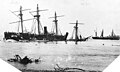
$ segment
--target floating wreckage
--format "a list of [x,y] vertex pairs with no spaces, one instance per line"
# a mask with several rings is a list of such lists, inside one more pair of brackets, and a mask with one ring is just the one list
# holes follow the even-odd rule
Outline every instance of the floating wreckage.
[[18,55],[13,56],[16,58],[11,58],[6,61],[13,62],[18,62],[18,63],[26,65],[27,64],[35,62],[36,63],[41,62],[40,57],[39,59],[35,59],[33,60],[29,58],[26,56],[23,58],[22,58]]
[[[38,3],[37,6],[37,10],[35,11],[28,12],[35,18],[24,20],[23,19],[23,15],[22,11],[31,10],[29,9],[25,9],[23,10],[21,5],[20,8],[20,9],[21,10],[12,12],[13,14],[17,16],[20,20],[20,21],[9,23],[11,24],[16,23],[20,23],[20,26],[18,26],[18,32],[4,32],[4,40],[12,39],[18,41],[22,42],[23,40],[23,42],[26,41],[26,42],[33,41],[43,41],[41,42],[46,41],[66,41],[68,34],[68,33],[67,31],[65,35],[60,34],[62,35],[59,35],[58,33],[59,29],[58,28],[58,22],[57,17],[61,17],[62,16],[57,16],[56,12],[55,11],[55,15],[54,17],[50,17],[50,18],[54,18],[56,19],[52,22],[55,22],[55,29],[54,27],[55,31],[52,33],[51,33],[47,31],[47,27],[45,25],[44,29],[45,30],[43,30],[40,20],[40,16],[39,12],[41,11],[45,11],[48,9],[43,10],[39,10]],[[29,33],[23,23],[24,21],[28,21],[29,20],[33,20],[35,24],[36,20],[37,21],[37,25],[33,24],[33,25],[30,32]],[[14,13],[19,12],[19,16]],[[34,12],[36,12],[36,15],[31,14]]]

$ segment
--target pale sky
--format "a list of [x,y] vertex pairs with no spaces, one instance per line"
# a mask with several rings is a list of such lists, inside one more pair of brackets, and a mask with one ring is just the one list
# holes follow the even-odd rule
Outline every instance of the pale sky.
[[[112,30],[113,29],[116,34],[119,35],[120,35],[120,0],[0,0],[0,25],[1,23],[0,30],[0,35],[4,35],[2,34],[6,31],[17,31],[17,23],[13,24],[8,24],[11,22],[18,21],[19,19],[13,14],[8,10],[15,11],[19,10],[20,6],[20,4],[23,8],[24,9],[31,9],[31,11],[37,10],[36,9],[37,4],[39,4],[39,9],[49,9],[49,10],[44,12],[40,12],[41,17],[40,21],[41,21],[42,26],[48,26],[48,30],[50,31],[53,23],[52,20],[53,19],[48,19],[49,17],[54,16],[55,10],[57,13],[57,15],[65,15],[64,17],[58,18],[59,22],[58,20],[59,27],[63,35],[65,32],[69,32],[69,37],[71,37],[71,35],[73,28],[74,25],[68,23],[73,23],[77,20],[80,22],[84,23],[84,25],[79,25],[79,31],[83,36],[87,36],[94,35],[94,30],[97,29],[98,33],[99,36],[102,29],[104,29],[104,31],[105,35],[109,35]],[[24,16],[23,15],[23,19],[28,19],[33,17],[29,14],[29,11],[23,12]],[[33,21],[28,21],[30,22],[24,22],[24,26],[26,26],[29,30]]]

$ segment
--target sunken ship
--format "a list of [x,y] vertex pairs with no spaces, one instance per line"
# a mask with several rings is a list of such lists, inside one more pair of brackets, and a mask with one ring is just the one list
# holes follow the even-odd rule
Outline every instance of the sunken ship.
[[[44,27],[44,31],[40,23],[40,16],[39,12],[42,11],[47,11],[45,10],[39,10],[38,3],[37,6],[37,10],[36,11],[32,11],[29,13],[36,12],[36,15],[30,14],[35,18],[32,19],[23,20],[23,15],[22,11],[25,11],[30,9],[26,9],[22,10],[22,6],[20,6],[20,10],[16,12],[19,12],[19,17],[20,21],[14,22],[11,23],[15,23],[20,22],[21,27],[21,31],[19,32],[4,32],[4,40],[12,39],[18,41],[66,41],[68,34],[68,33],[67,31],[65,35],[59,34],[58,33],[58,22],[57,17],[60,17],[58,16],[57,15],[55,11],[55,16],[51,18],[54,18],[56,20],[52,21],[55,23],[55,31],[53,32],[48,32],[47,30],[47,26]],[[35,19],[37,22],[37,31],[38,30],[36,34],[35,31],[33,32],[35,33],[31,32],[25,32],[23,28],[24,28],[23,23],[25,21],[31,20]],[[36,29],[35,29],[34,29],[31,31],[36,30]],[[40,31],[43,30],[43,33]],[[14,13],[13,11],[12,13]]]
[[[91,36],[87,37],[82,37],[82,35],[78,35],[78,24],[82,24],[83,26],[83,23],[78,23],[78,20],[76,20],[76,23],[69,23],[71,24],[75,24],[73,31],[72,36],[69,40],[70,41],[75,41],[76,45],[78,41],[87,41],[90,37]],[[75,38],[73,38],[73,35],[75,35]],[[74,32],[75,32],[75,33],[74,34]]]
[[102,36],[97,36],[97,31],[95,31],[95,37],[91,37],[94,39],[95,39],[108,40],[119,40],[120,38],[117,34],[116,36],[113,30],[112,29],[111,35],[107,36],[104,36],[104,30],[102,30],[101,35]]

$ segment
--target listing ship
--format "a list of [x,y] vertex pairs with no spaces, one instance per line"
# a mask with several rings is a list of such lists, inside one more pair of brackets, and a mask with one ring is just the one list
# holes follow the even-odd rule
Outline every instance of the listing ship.
[[[12,39],[18,41],[39,41],[37,40],[41,41],[39,40],[55,41],[66,41],[68,34],[68,33],[67,31],[65,35],[60,34],[62,35],[59,35],[58,32],[57,23],[58,19],[57,21],[57,16],[55,12],[55,18],[54,16],[55,20],[54,20],[56,27],[56,33],[50,33],[47,31],[47,27],[45,25],[44,30],[43,29],[41,24],[40,23],[40,17],[39,12],[42,11],[47,11],[45,10],[39,10],[38,3],[37,6],[37,11],[33,11],[29,13],[36,12],[37,14],[36,15],[30,14],[33,15],[34,18],[32,19],[23,20],[23,16],[22,11],[25,11],[29,9],[22,10],[22,7],[20,7],[20,12],[19,10],[20,14],[19,15],[20,21],[14,22],[11,23],[15,23],[20,22],[21,26],[21,32],[4,32],[4,40]],[[23,25],[23,21],[33,20],[33,19],[37,21],[37,30],[38,30],[36,34],[36,30],[35,32],[36,28],[35,26],[35,28],[30,31],[32,32],[24,32],[26,31],[22,28],[24,28]],[[43,32],[41,31],[42,29],[43,31]],[[13,11],[12,13],[14,13]]]
[[[76,20],[76,23],[69,23],[71,24],[75,24],[73,31],[72,36],[69,40],[70,41],[75,41],[77,45],[78,40],[79,41],[85,41],[89,39],[90,37],[91,36],[87,37],[84,37],[83,39],[82,35],[78,35],[78,24],[84,24],[82,23],[78,23],[78,20]],[[75,34],[75,38],[73,38],[73,35]],[[76,33],[74,33],[74,32],[75,32]]]
[[95,31],[95,37],[91,37],[94,39],[95,39],[108,40],[119,40],[120,38],[120,36],[116,35],[115,34],[113,30],[112,29],[111,35],[107,36],[104,36],[104,30],[102,30],[100,38],[98,35],[97,37],[97,31]]

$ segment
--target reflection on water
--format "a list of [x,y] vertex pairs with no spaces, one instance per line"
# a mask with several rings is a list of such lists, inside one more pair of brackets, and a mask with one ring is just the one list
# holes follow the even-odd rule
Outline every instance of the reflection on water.
[[81,68],[87,70],[99,70],[101,71],[107,67],[120,53],[120,41],[114,41],[107,40],[109,41],[103,40],[105,41],[99,40],[89,40],[91,41],[83,42],[78,43],[78,45],[75,45],[74,42],[68,42],[66,45],[65,42],[58,42],[56,45],[56,42],[43,43],[33,42],[26,43],[16,42],[0,42],[0,58],[4,59],[5,61],[10,58],[14,58],[12,57],[16,54],[19,54],[22,58],[27,55],[30,58],[39,58],[39,56],[42,60],[42,62],[37,63],[39,64],[32,63],[25,66],[18,63],[9,63],[16,67],[20,69],[34,69],[38,70],[43,69],[52,69],[54,68],[56,64],[58,64],[62,67],[74,67]]

